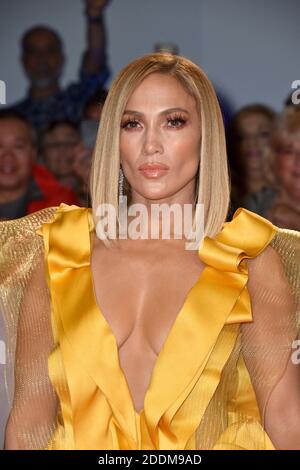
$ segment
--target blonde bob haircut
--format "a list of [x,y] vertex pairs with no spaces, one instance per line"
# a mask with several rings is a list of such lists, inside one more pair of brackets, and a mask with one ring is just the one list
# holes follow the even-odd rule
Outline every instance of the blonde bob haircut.
[[[204,203],[204,236],[214,236],[220,231],[228,213],[230,194],[230,188],[223,119],[214,88],[205,74],[195,63],[184,57],[167,53],[152,53],[136,59],[123,68],[113,82],[105,102],[101,116],[101,123],[98,130],[90,177],[90,189],[93,217],[96,223],[97,216],[96,212],[99,205],[106,204],[113,205],[118,218],[119,208],[120,130],[122,117],[129,97],[138,85],[148,76],[153,73],[166,74],[176,78],[187,92],[195,99],[201,122],[201,145],[194,203]],[[130,187],[125,177],[125,194],[130,205]],[[195,216],[192,227],[195,231]],[[106,244],[110,245],[110,241],[105,240]]]

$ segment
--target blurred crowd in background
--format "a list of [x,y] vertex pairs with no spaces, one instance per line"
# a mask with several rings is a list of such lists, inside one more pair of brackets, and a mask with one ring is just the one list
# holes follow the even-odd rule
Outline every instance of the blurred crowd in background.
[[[106,50],[106,32],[103,12],[109,0],[85,0],[85,20],[87,24],[87,46],[82,58],[78,80],[62,90],[60,84],[61,72],[65,61],[63,40],[54,30],[45,26],[35,26],[25,32],[20,40],[22,62],[29,84],[28,92],[22,101],[0,110],[0,220],[15,219],[46,207],[58,206],[61,202],[89,207],[90,201],[88,183],[92,157],[102,110],[108,91],[106,84],[110,75]],[[226,133],[232,193],[228,221],[238,207],[244,207],[265,217],[280,227],[300,230],[300,105],[295,104],[292,95],[282,97],[282,111],[278,113],[263,103],[250,103],[231,116],[220,98]]]

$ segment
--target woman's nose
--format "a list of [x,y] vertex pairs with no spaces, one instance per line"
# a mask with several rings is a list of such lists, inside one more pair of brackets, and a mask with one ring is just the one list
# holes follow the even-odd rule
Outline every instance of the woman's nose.
[[149,128],[144,132],[143,153],[146,155],[151,155],[157,153],[161,153],[163,149],[163,147],[161,137],[159,130],[158,130],[154,128]]

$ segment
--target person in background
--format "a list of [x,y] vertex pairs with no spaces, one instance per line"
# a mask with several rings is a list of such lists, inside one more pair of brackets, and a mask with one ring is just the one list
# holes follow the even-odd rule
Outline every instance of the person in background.
[[101,114],[108,92],[107,90],[101,87],[89,98],[84,107],[83,114],[83,119],[88,120],[93,120],[99,122]]
[[77,204],[77,199],[75,193],[70,189],[62,187],[55,179],[52,174],[41,165],[36,163],[37,148],[36,147],[36,136],[31,124],[23,116],[13,112],[2,110],[0,113],[0,220],[15,219],[47,207],[58,205],[63,202],[69,204]]
[[260,191],[249,196],[245,201],[247,208],[267,218],[275,224],[283,228],[287,228],[296,230],[300,230],[300,108],[296,106],[288,106],[282,113],[277,120],[271,142],[268,160],[274,169],[268,173],[272,176],[269,182],[269,186],[261,189]]
[[81,206],[87,207],[91,207],[91,203],[89,189],[89,181],[92,159],[94,148],[96,141],[98,126],[98,122],[94,120],[83,120],[80,128],[81,132],[81,141],[76,147],[75,152],[74,171],[80,182],[77,194]]
[[93,152],[96,141],[98,128],[103,108],[108,92],[106,89],[99,88],[95,93],[88,101],[84,109],[84,119],[81,121],[80,128],[81,139],[79,145],[76,146],[75,151],[75,156],[73,170],[78,179],[79,183],[77,194],[80,204],[85,207],[91,207],[91,202],[89,190],[89,179]]
[[80,141],[80,133],[79,126],[71,121],[63,120],[51,122],[41,137],[41,152],[42,160],[47,168],[55,177],[60,184],[71,188],[75,191],[77,191],[78,182],[73,169],[75,155],[74,152],[76,146]]
[[49,122],[60,119],[68,119],[78,122],[81,117],[84,104],[99,86],[103,86],[108,78],[110,73],[107,65],[106,50],[106,36],[103,11],[109,0],[84,0],[87,25],[87,35],[88,45],[82,59],[79,81],[70,85],[66,88],[62,89],[59,82],[65,61],[62,40],[56,31],[46,26],[36,26],[25,32],[21,40],[22,48],[22,64],[30,85],[27,97],[12,107],[29,119],[38,130],[42,129]]
[[254,104],[243,107],[235,114],[228,128],[227,135],[227,147],[231,176],[232,191],[231,194],[231,212],[233,212],[240,206],[246,206],[244,200],[248,194],[257,192],[267,185],[267,176],[265,173],[266,166],[264,160],[265,151],[268,147],[274,122],[276,115],[275,111],[271,108],[262,104]]

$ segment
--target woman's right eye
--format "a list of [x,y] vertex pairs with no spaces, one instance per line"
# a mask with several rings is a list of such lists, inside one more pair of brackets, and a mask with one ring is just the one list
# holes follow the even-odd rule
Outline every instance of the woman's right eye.
[[120,126],[124,129],[129,129],[136,128],[139,123],[138,121],[134,120],[129,120],[127,121],[126,121]]

